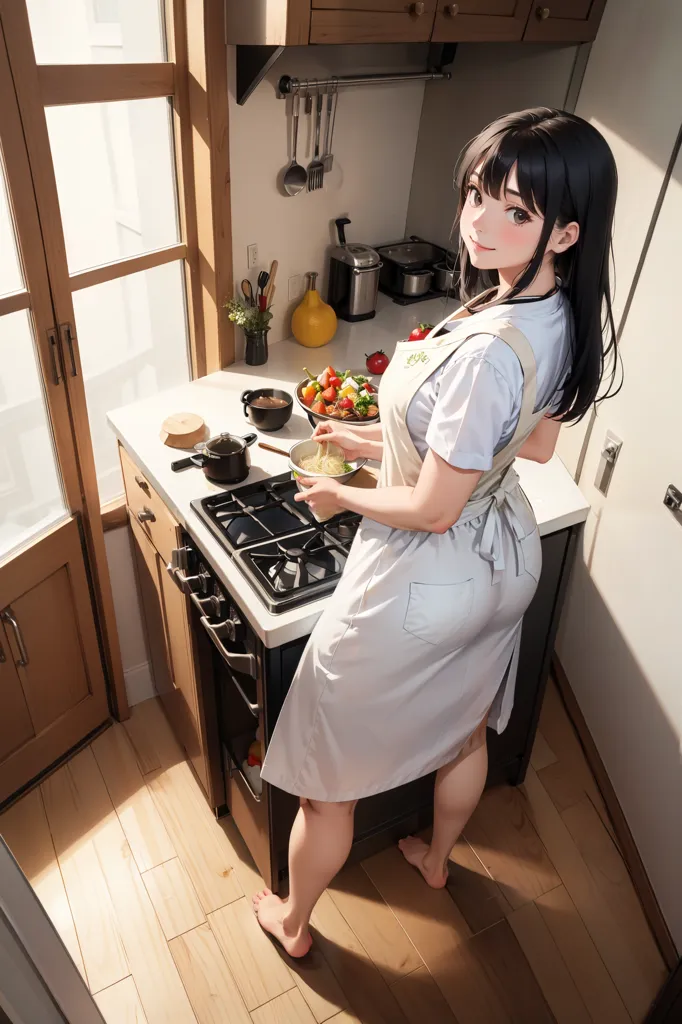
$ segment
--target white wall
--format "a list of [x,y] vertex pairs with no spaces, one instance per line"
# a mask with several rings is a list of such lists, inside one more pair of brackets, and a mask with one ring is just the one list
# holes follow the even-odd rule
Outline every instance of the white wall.
[[[290,335],[290,315],[299,300],[288,302],[288,278],[313,270],[319,273],[318,287],[326,297],[326,251],[333,239],[333,220],[344,215],[352,220],[347,239],[373,245],[403,237],[425,83],[340,89],[333,146],[334,164],[322,190],[291,197],[278,191],[277,177],[289,161],[290,117],[291,100],[276,99],[275,84],[283,73],[302,78],[396,70],[423,70],[426,65],[426,49],[421,62],[409,65],[421,51],[395,46],[290,48],[242,107],[235,100],[235,49],[229,47],[230,139],[232,222],[235,287],[247,275],[255,283],[257,272],[247,272],[247,246],[253,242],[259,245],[259,269],[267,269],[274,258],[279,261],[277,288],[270,338],[273,342]],[[298,162],[306,166],[312,157],[308,119],[302,116],[299,137]],[[242,337],[238,330],[237,358],[242,356]]]
[[[610,777],[677,947],[682,951],[682,888],[678,879],[682,857],[682,617],[682,526],[662,504],[668,483],[682,487],[682,409],[679,398],[682,361],[676,281],[682,213],[682,155],[674,168],[621,337],[625,379],[621,394],[601,405],[586,453],[579,484],[593,506],[572,578],[557,645],[558,654]],[[606,18],[588,65],[587,88],[577,107],[583,116],[592,116],[615,150],[622,187],[618,213],[616,265],[620,310],[632,278],[680,124],[682,81],[679,41],[682,37],[682,5],[661,0],[642,9],[637,0],[608,5]],[[593,487],[606,430],[611,428],[624,442],[606,498]]]
[[451,81],[432,83],[426,92],[421,121],[407,220],[407,233],[415,233],[447,247],[456,212],[457,198],[452,186],[453,171],[459,154],[465,143],[496,117],[514,110],[539,105],[563,107],[576,54],[576,46],[565,47],[500,43],[494,44],[460,44],[453,63]]
[[[682,39],[682,5],[676,0],[650,0],[645,4],[632,0],[609,0],[596,40],[593,44],[576,106],[575,112],[595,125],[611,146],[618,166],[619,185],[614,230],[615,282],[614,309],[616,324],[620,322],[680,122],[680,43]],[[575,474],[590,418],[586,417],[581,423],[562,430],[558,445],[558,453],[571,472]]]

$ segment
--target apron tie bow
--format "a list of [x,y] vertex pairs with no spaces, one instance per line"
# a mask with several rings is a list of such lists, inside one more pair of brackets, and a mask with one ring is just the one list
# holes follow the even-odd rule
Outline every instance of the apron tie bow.
[[[498,488],[484,499],[485,504],[483,528],[478,545],[478,553],[491,564],[494,584],[498,583],[505,566],[503,546],[502,519],[506,522],[519,542],[527,535],[521,521],[524,505],[522,496],[517,489],[518,485],[518,475],[511,469],[505,475]],[[521,544],[515,545],[517,577],[525,570],[525,563]]]

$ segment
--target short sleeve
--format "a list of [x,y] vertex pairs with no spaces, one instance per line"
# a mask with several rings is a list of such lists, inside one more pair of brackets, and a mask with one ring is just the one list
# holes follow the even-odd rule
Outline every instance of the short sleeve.
[[434,452],[455,468],[485,471],[491,469],[494,454],[514,413],[514,397],[508,381],[481,352],[452,359],[446,364],[439,381],[439,388],[426,436],[426,443]]

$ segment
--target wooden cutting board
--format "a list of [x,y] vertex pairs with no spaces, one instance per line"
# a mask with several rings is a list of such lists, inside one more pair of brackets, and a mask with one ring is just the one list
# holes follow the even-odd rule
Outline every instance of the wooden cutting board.
[[160,437],[165,445],[175,448],[188,449],[208,438],[209,434],[208,429],[202,417],[193,413],[182,412],[171,415],[163,422]]
[[347,486],[351,486],[370,489],[376,488],[378,482],[379,472],[378,470],[364,466],[348,481]]

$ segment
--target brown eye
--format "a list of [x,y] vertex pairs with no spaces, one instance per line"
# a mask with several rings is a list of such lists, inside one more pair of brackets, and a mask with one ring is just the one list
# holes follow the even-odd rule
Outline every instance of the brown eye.
[[467,201],[473,206],[478,206],[482,203],[482,198],[480,192],[475,186],[470,184],[467,188]]
[[514,224],[518,226],[529,222],[530,218],[526,211],[518,207],[513,207],[506,211],[508,219]]

